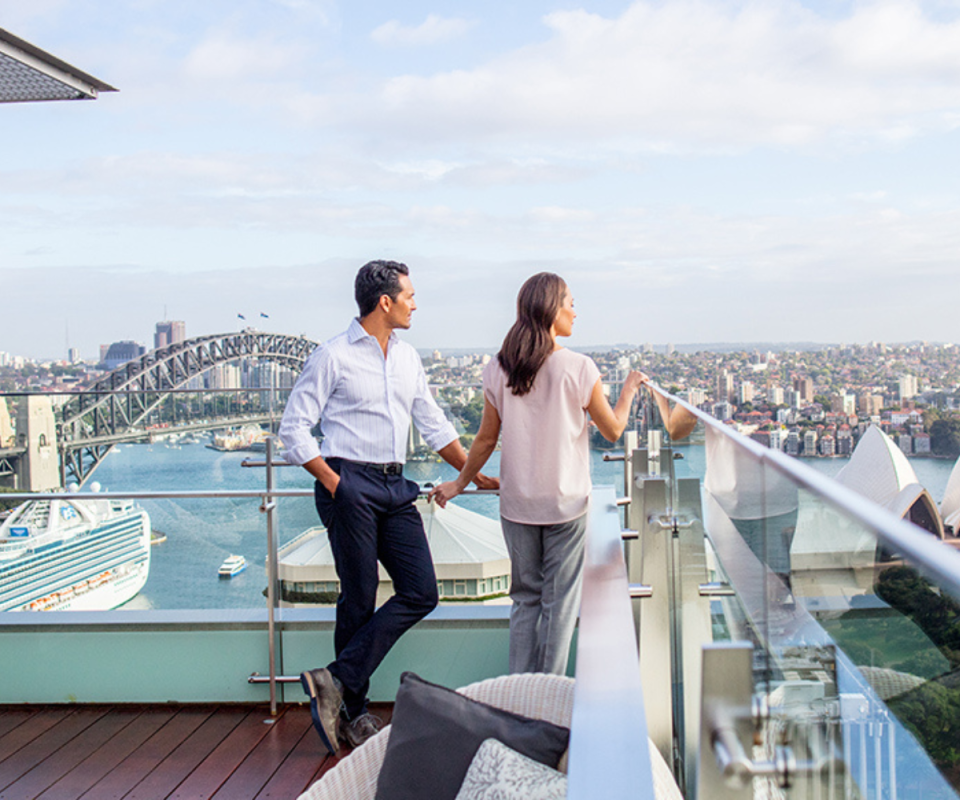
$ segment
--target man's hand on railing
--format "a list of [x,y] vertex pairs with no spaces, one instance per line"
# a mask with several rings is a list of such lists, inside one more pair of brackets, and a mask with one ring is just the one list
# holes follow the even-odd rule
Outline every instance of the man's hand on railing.
[[[463,491],[457,481],[449,481],[441,484],[432,489],[428,496],[428,501],[432,502],[435,501],[441,508],[445,508],[447,502],[457,496]],[[499,488],[499,479],[497,483]]]

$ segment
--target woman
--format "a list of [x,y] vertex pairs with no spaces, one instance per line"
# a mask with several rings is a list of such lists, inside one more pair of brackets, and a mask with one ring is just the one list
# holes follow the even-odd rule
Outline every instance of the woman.
[[517,320],[507,334],[498,355],[483,371],[484,405],[480,428],[460,476],[435,488],[429,496],[442,506],[464,490],[490,457],[501,434],[500,503],[502,527],[511,562],[510,672],[566,673],[569,649],[579,607],[588,497],[590,489],[587,412],[605,439],[616,441],[625,429],[632,400],[648,378],[638,371],[628,374],[615,408],[611,408],[603,392],[599,370],[590,358],[561,347],[557,338],[571,336],[575,315],[572,295],[560,276],[541,272],[524,282],[517,299]]

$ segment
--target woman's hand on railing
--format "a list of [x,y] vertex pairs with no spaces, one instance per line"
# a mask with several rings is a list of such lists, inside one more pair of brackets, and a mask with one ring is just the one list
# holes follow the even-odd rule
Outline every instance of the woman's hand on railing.
[[485,475],[479,472],[473,481],[479,490],[489,490],[498,491],[500,487],[500,482],[499,478]]
[[647,385],[657,405],[665,428],[673,442],[687,437],[693,430],[697,423],[697,418],[686,408],[678,403],[671,408],[667,398],[651,385]]

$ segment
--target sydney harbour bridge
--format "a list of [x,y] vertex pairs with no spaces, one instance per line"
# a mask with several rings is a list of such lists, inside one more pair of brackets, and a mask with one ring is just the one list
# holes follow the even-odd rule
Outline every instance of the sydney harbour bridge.
[[[238,424],[272,422],[280,417],[284,393],[265,385],[221,394],[195,388],[196,379],[215,368],[247,359],[275,363],[298,373],[318,343],[303,337],[246,330],[241,332],[203,336],[178,342],[148,352],[118,367],[91,386],[71,395],[55,410],[57,447],[62,484],[75,481],[82,486],[116,443],[145,440],[152,435],[218,429]],[[28,443],[20,438],[15,447],[3,453],[11,464],[26,453]]]

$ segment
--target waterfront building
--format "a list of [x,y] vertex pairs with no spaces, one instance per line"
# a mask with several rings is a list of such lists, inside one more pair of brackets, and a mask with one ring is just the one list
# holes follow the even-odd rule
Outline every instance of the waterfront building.
[[913,452],[917,455],[925,455],[931,453],[931,437],[926,432],[920,432],[913,435]]
[[801,440],[800,442],[799,430],[796,428],[791,428],[787,434],[784,450],[787,454],[795,457],[799,455]]
[[818,435],[816,430],[807,430],[803,436],[803,445],[802,454],[806,456],[813,456],[817,454]]
[[836,452],[836,439],[832,434],[828,433],[820,438],[818,444],[820,455],[825,456],[833,456]]
[[786,437],[786,431],[782,428],[776,427],[769,430],[769,442],[768,446],[772,449],[777,450],[782,450],[784,446]]
[[909,455],[913,453],[913,439],[908,433],[900,433],[897,438],[897,443],[899,448],[905,455]]
[[847,456],[852,454],[854,447],[853,433],[849,424],[843,424],[838,428],[836,440],[836,455]]

